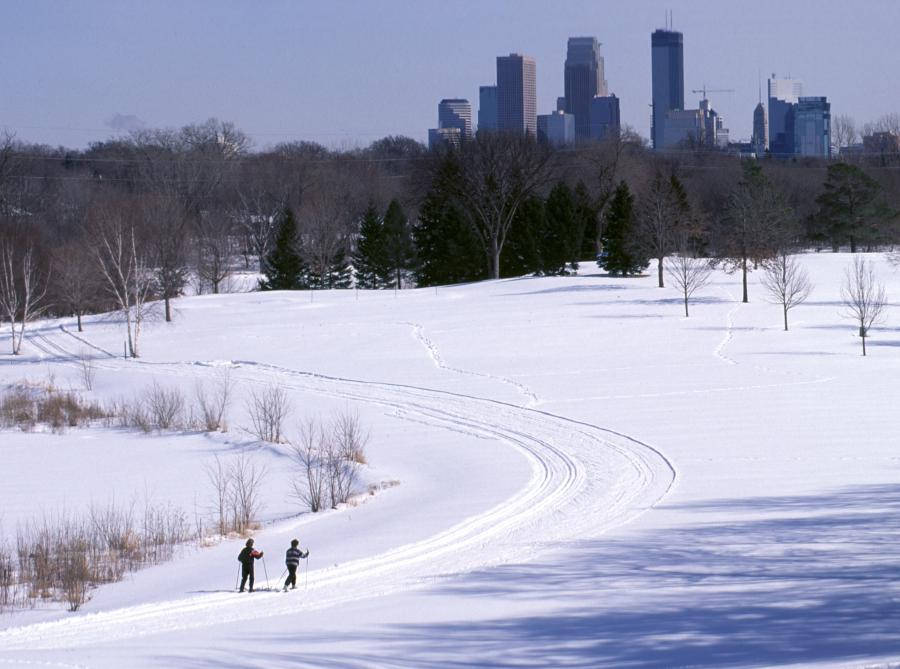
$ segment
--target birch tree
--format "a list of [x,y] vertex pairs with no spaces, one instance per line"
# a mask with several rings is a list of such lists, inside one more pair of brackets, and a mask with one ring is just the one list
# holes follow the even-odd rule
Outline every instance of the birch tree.
[[44,302],[49,284],[48,277],[41,275],[35,256],[33,247],[29,246],[21,255],[17,254],[12,245],[4,244],[0,247],[0,313],[10,323],[12,354],[19,356],[27,324],[45,310],[47,306]]

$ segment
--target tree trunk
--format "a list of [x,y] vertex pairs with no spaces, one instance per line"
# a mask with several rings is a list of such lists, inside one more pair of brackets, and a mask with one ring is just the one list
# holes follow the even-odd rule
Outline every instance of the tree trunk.
[[491,255],[490,259],[491,263],[491,279],[500,279],[500,250],[496,240],[492,240],[491,245]]
[[167,295],[164,299],[165,311],[165,322],[171,322],[170,299]]
[[784,330],[788,332],[788,310],[786,306],[786,304],[783,308],[784,318]]
[[747,267],[747,258],[745,255],[742,259],[742,274],[743,292],[743,296],[742,303],[748,303],[748,295],[747,276],[748,272]]
[[77,324],[78,332],[83,332],[82,321],[82,314],[79,310],[76,314],[77,318]]
[[663,266],[664,258],[663,256],[658,256],[658,287],[664,288]]
[[685,316],[689,318],[688,303],[688,296],[686,292],[684,296]]
[[856,253],[856,241],[853,235],[851,235],[849,239],[850,243],[850,252],[852,253]]
[[861,333],[863,356],[866,356],[866,344],[865,342],[866,336],[864,332],[863,328],[861,328]]

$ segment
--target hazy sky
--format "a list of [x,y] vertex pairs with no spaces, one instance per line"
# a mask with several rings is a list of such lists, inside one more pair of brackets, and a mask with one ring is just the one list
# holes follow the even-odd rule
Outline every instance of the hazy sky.
[[750,137],[759,72],[802,78],[806,95],[828,95],[833,114],[850,114],[860,123],[900,109],[900,88],[898,84],[900,8],[899,0],[719,0],[715,1],[429,0],[309,1],[131,0],[0,0],[0,126],[14,130],[20,139],[79,147],[141,122],[151,127],[178,126],[215,116],[238,124],[260,148],[284,140],[309,139],[331,146],[366,144],[386,134],[404,134],[425,141],[427,128],[436,126],[437,102],[444,97],[468,97],[476,114],[478,86],[495,82],[495,56],[517,50],[536,58],[538,113],[549,113],[563,90],[563,66],[568,36],[594,35],[601,41],[610,91],[621,97],[622,121],[649,136],[650,70],[650,32],[664,24],[665,8],[674,9],[674,27],[684,33],[686,106],[695,107],[699,97],[689,90],[703,86],[735,89],[734,93],[709,94],[714,106],[724,117],[734,139]]

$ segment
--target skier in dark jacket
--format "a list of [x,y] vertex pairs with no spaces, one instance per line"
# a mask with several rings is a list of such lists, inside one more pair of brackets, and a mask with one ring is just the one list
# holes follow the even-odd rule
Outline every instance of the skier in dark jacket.
[[299,541],[296,539],[291,540],[291,546],[287,551],[285,561],[288,571],[288,575],[282,590],[287,591],[289,584],[294,590],[296,586],[296,572],[301,559],[307,558],[309,554],[308,550],[304,552],[298,548]]
[[249,592],[253,592],[254,588],[254,561],[263,557],[263,552],[254,550],[253,548],[254,540],[251,538],[247,540],[245,547],[239,552],[238,560],[242,566],[242,577],[239,592],[243,592],[246,583],[249,577]]

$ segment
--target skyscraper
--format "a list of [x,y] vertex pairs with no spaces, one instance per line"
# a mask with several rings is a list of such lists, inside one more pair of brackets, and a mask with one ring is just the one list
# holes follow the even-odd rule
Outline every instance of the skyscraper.
[[497,57],[497,129],[503,131],[536,134],[536,69],[534,60],[526,56],[514,53],[507,56]]
[[830,104],[825,96],[821,97],[799,97],[794,116],[794,154],[806,156],[831,157]]
[[680,32],[658,29],[652,33],[651,39],[652,71],[652,120],[651,137],[654,150],[663,148],[664,127],[667,113],[672,110],[680,110],[684,108],[683,40],[683,36]]
[[787,78],[777,79],[774,73],[768,81],[768,113],[769,147],[771,152],[776,155],[791,155],[794,150],[794,112],[803,88],[801,80]]
[[751,142],[754,151],[758,157],[764,156],[769,144],[769,138],[768,121],[765,107],[760,100],[754,111],[753,118],[753,134]]
[[540,141],[548,143],[556,147],[560,147],[570,144],[575,141],[575,118],[573,115],[560,110],[557,110],[550,114],[542,115],[537,115],[537,136]]
[[497,129],[497,85],[491,86],[480,86],[479,91],[478,130],[490,131]]
[[594,96],[607,96],[607,84],[605,78],[603,58],[600,54],[600,45],[595,37],[571,37],[568,41],[564,73],[565,97],[565,112],[575,115],[575,134],[578,139],[590,137],[590,107]]
[[590,139],[601,140],[619,132],[620,126],[620,114],[619,99],[614,95],[609,96],[597,96],[592,99],[590,109]]
[[444,99],[440,101],[438,111],[438,128],[459,128],[462,139],[470,139],[473,135],[471,105],[467,99],[455,99]]

